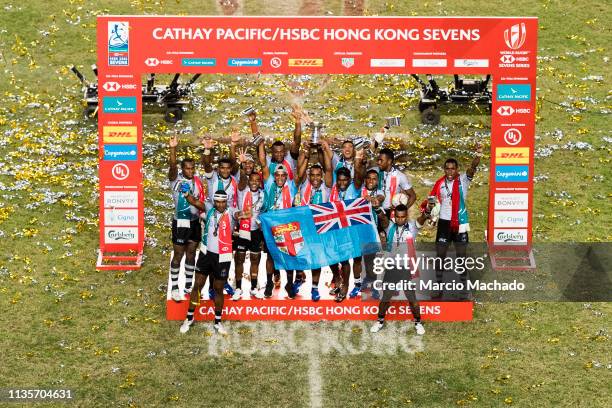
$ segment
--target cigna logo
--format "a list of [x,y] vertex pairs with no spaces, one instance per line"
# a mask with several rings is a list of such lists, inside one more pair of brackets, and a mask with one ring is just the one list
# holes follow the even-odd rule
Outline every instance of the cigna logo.
[[523,45],[525,41],[526,37],[526,28],[525,23],[517,23],[504,31],[504,39],[506,44],[508,48],[515,50],[520,49]]

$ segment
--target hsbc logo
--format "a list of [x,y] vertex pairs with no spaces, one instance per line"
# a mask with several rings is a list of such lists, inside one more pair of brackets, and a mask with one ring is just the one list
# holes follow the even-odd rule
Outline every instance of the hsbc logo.
[[103,89],[109,92],[114,92],[119,90],[120,88],[120,84],[116,82],[105,82],[103,85]]
[[509,106],[502,106],[497,109],[497,113],[501,115],[502,116],[511,116],[515,111],[513,107]]
[[528,56],[513,55],[509,53],[504,52],[500,59],[499,68],[530,68],[529,60]]
[[160,65],[172,65],[174,61],[168,59],[162,60],[152,57],[145,59],[145,63],[147,66],[154,67]]
[[501,106],[497,109],[497,113],[501,116],[511,116],[516,113],[517,114],[530,114],[532,109],[528,108],[515,108],[511,106],[507,106],[503,105],[505,106]]
[[505,43],[507,47],[513,50],[519,49],[523,46],[526,39],[526,28],[525,23],[520,23],[512,26],[504,31],[504,37]]
[[137,89],[137,85],[133,84],[120,84],[116,82],[105,82],[102,87],[107,91],[110,92],[115,92],[120,90],[121,89],[129,90],[133,90]]

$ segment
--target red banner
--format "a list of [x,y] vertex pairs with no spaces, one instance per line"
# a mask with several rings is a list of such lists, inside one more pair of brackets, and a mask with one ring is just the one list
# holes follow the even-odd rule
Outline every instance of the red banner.
[[[230,297],[226,297],[224,304],[223,319],[228,320],[294,320],[309,321],[332,320],[375,320],[378,313],[378,301],[363,301],[359,299],[347,299],[341,303],[330,300],[323,300],[316,302],[308,300],[288,300],[276,299],[232,301]],[[420,302],[420,311],[423,320],[440,321],[468,321],[472,319],[473,302]],[[392,320],[411,320],[412,318],[408,302],[392,302],[385,319]],[[168,299],[166,316],[167,320],[185,320],[189,301],[175,302]],[[214,320],[214,301],[207,300],[201,302],[194,315],[196,320]]]

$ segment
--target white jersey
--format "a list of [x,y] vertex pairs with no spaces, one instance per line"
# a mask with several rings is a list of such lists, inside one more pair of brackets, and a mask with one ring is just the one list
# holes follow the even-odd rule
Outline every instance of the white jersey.
[[217,171],[213,170],[211,174],[206,176],[208,187],[208,199],[212,206],[213,200],[213,196],[217,190],[223,190],[227,193],[228,197],[228,207],[234,207],[234,203],[235,203],[239,180],[233,175],[226,179],[221,178]]
[[260,223],[258,218],[264,205],[264,201],[265,195],[264,191],[260,189],[254,192],[248,187],[244,189],[239,191],[238,196],[238,209],[243,212],[244,208],[244,202],[246,194],[251,190],[252,198],[252,205],[251,209],[252,213],[251,222],[251,231],[260,229]]
[[[440,186],[439,196],[441,200],[440,207],[440,214],[439,218],[443,220],[452,220],[452,193],[455,180],[450,181],[446,180]],[[461,173],[459,177],[463,195],[464,200],[468,199],[467,198],[468,189],[471,179],[465,173]]]
[[[179,171],[177,177],[174,181],[169,182],[170,187],[174,204],[174,208],[176,209],[178,202],[180,191],[179,191],[182,184],[185,183],[189,184],[191,193],[197,197],[201,193],[198,189],[197,185],[194,181],[194,179],[188,179],[184,177],[181,171]],[[192,205],[190,205],[191,221],[195,220],[199,218],[199,210]],[[176,220],[176,210],[172,218]],[[195,175],[194,178],[199,176]]]
[[[219,227],[219,222],[221,218],[222,214],[217,211],[215,211],[212,216],[212,218],[209,223],[208,231],[203,231],[207,233],[207,239],[206,244],[207,252],[210,252],[218,254],[219,252],[219,238],[220,234]],[[237,209],[230,208],[228,207],[225,213],[229,214],[230,224],[231,226],[230,231],[233,231],[236,224],[236,219],[235,221],[234,215]],[[206,219],[202,227],[205,228],[206,224]]]
[[384,193],[385,198],[381,208],[386,210],[391,208],[392,196],[401,192],[402,191],[411,189],[412,185],[407,175],[395,167],[392,167],[391,171],[387,172],[379,170],[379,187]]

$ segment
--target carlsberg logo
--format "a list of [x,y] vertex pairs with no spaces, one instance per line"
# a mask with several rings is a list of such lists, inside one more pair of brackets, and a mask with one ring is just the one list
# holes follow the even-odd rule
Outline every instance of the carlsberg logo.
[[123,231],[109,230],[108,233],[108,237],[114,240],[132,240],[135,238],[135,234],[133,232],[129,231]]
[[524,235],[523,234],[519,232],[515,233],[505,232],[499,232],[497,235],[497,239],[498,241],[507,242],[520,242],[525,241]]

